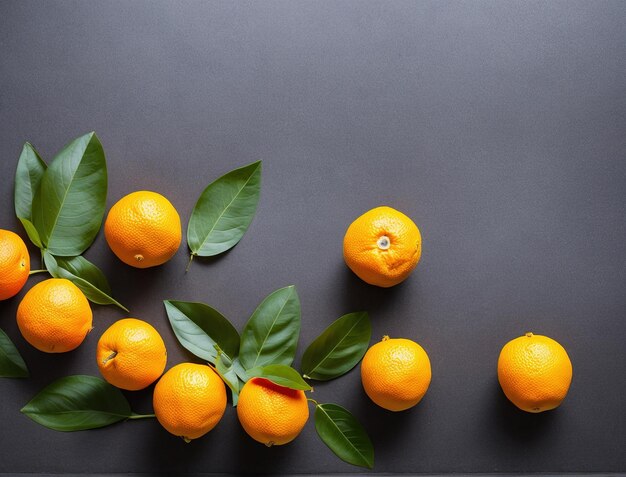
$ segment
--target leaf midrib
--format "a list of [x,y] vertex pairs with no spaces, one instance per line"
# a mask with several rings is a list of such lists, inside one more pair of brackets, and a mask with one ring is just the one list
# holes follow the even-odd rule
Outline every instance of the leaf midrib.
[[270,327],[262,343],[257,352],[255,360],[252,367],[255,367],[257,363],[260,356],[262,350],[269,337],[272,333],[272,330],[287,303],[291,297],[293,291],[293,287],[290,287],[290,291],[289,295],[285,300],[279,311],[274,318]]
[[[62,209],[70,189],[71,185],[73,184],[74,178],[79,168],[82,163],[82,156],[79,163],[73,172],[70,179],[68,187],[66,189],[53,225],[47,238],[48,243],[45,246],[49,246],[50,239],[52,236],[58,222],[60,215]],[[83,152],[83,157],[86,150],[93,137],[93,133],[92,132]],[[42,218],[45,222],[45,215],[43,212],[43,202],[41,204]],[[48,170],[45,171],[48,172]]]
[[225,213],[230,207],[234,201],[238,198],[241,192],[247,185],[251,179],[258,169],[260,163],[258,163],[254,170],[251,173],[243,185],[239,189],[235,195],[228,204],[223,210],[215,221],[213,225],[198,248],[194,253],[196,253],[201,250],[218,223],[221,219]]
[[352,443],[346,436],[335,422],[326,411],[323,407],[323,405],[318,405],[318,408],[326,415],[329,420],[348,444],[359,454],[368,467],[372,468],[371,467],[369,460],[363,455],[359,449],[355,447]]
[[132,414],[121,414],[112,412],[97,410],[73,410],[53,412],[51,411],[46,412],[44,411],[32,411],[27,409],[23,411],[25,414],[36,415],[51,415],[74,414],[88,413],[93,414],[101,414],[115,416],[124,418],[128,418]]
[[363,314],[360,319],[358,319],[348,331],[341,339],[324,357],[313,369],[306,373],[306,374],[310,375],[314,373],[330,356],[349,335],[354,328],[361,322]]

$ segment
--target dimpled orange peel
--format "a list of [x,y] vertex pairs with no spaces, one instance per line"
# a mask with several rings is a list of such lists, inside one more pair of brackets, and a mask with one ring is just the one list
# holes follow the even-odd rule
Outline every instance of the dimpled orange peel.
[[499,356],[497,369],[499,382],[507,398],[521,410],[532,413],[537,413],[553,409],[559,406],[566,396],[571,383],[573,370],[570,359],[565,349],[556,341],[548,337],[529,332],[508,342],[502,349]]
[[86,297],[78,287],[68,280],[64,279],[51,278],[35,285],[24,296],[17,309],[17,324],[24,338],[33,346],[41,351],[52,353],[58,353],[70,351],[78,347],[83,341],[92,328],[92,312]]
[[119,200],[110,210],[104,225],[105,238],[109,246],[116,256],[125,263],[137,268],[146,268],[160,265],[170,260],[179,248],[182,238],[182,229],[179,215],[171,203],[163,196],[155,192],[147,191],[138,191],[127,195]]
[[366,352],[361,365],[361,372],[362,384],[366,393],[374,403],[385,409],[392,411],[401,411],[411,408],[419,403],[427,391],[431,381],[431,367],[428,355],[420,345],[411,340],[400,338],[392,339],[385,335],[381,342],[375,344]]
[[390,207],[382,206],[370,210],[359,217],[349,226],[344,237],[343,246],[343,253],[346,264],[357,276],[369,284],[381,287],[389,287],[399,284],[407,278],[416,266],[421,256],[421,234],[414,222],[406,215]]
[[219,422],[224,414],[227,402],[226,389],[223,381],[212,368],[207,365],[188,363],[181,363],[168,370],[157,383],[154,390],[153,399],[154,411],[158,421],[166,430],[174,435],[181,437],[187,442],[200,437],[212,430]]
[[251,378],[244,386],[240,393],[237,408],[237,414],[240,422],[247,434],[255,440],[268,446],[287,444],[296,438],[301,432],[309,417],[307,398],[302,390],[295,390],[281,386],[262,378]]
[[30,270],[30,257],[26,246],[21,237],[9,230],[0,229],[0,301],[8,299],[16,295],[24,286],[28,278]]
[[167,359],[166,347],[158,331],[147,322],[133,318],[125,318],[117,321],[106,330],[99,339],[96,350],[96,358],[99,369],[106,381],[119,388],[134,391],[146,388],[161,376],[165,368]]

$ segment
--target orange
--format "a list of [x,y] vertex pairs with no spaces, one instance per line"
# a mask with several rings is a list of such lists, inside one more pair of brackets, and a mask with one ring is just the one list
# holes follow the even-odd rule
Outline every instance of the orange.
[[28,278],[30,270],[30,257],[26,246],[23,240],[16,234],[8,230],[0,229],[0,301],[5,300],[14,296],[22,289]]
[[366,393],[374,403],[385,409],[392,411],[400,411],[408,409],[418,404],[428,389],[431,379],[431,365],[427,354],[423,348],[415,342],[407,339],[391,339],[385,335],[382,341],[373,345],[366,353],[363,359],[361,367],[361,377],[363,386]]
[[344,259],[349,268],[360,278],[369,284],[384,287],[391,287],[405,280],[417,265],[421,255],[421,235],[419,229],[411,219],[402,213],[390,207],[382,206],[370,210],[359,217],[350,225],[344,237],[343,246]]
[[553,409],[559,406],[568,392],[572,378],[572,365],[566,350],[556,341],[548,337],[529,333],[510,341],[502,348],[498,361],[498,379],[503,391],[508,399],[520,409],[532,413],[536,413]]
[[138,191],[127,195],[118,201],[110,210],[104,225],[105,238],[109,246],[116,256],[126,264],[139,268],[146,268],[160,265],[171,259],[178,249],[182,238],[182,232],[179,214],[170,202],[163,196],[157,193],[148,191]]
[[164,342],[157,330],[147,322],[132,318],[126,318],[116,322],[105,331],[98,342],[96,352],[96,358],[99,369],[106,381],[119,388],[132,391],[143,389],[151,384],[160,377],[166,367],[167,354]]
[[237,412],[239,420],[246,433],[255,440],[268,446],[287,444],[297,437],[307,422],[309,415],[307,399],[302,390],[295,390],[277,385],[268,380],[261,378],[251,378],[244,386],[240,393],[237,408]]
[[69,280],[53,278],[42,281],[31,288],[22,299],[17,310],[17,324],[24,338],[33,346],[41,351],[52,353],[58,353],[70,351],[78,347],[92,328],[92,312],[86,297],[80,289]]
[[171,433],[182,438],[187,442],[200,437],[212,430],[218,423],[224,414],[227,401],[225,385],[213,369],[206,365],[183,363],[173,367],[162,376],[155,387],[153,397],[153,404],[155,415],[162,426]]

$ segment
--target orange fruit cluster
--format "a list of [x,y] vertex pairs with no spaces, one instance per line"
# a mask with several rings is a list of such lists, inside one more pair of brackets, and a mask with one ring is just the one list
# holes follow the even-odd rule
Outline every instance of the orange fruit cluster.
[[[147,322],[133,318],[125,318],[114,323],[100,336],[96,351],[97,364],[105,380],[119,388],[132,391],[143,389],[158,380],[153,392],[153,405],[156,418],[167,431],[189,442],[211,431],[219,422],[225,411],[227,400],[225,382],[211,366],[188,363],[177,364],[164,374],[167,358],[165,343],[155,328]],[[419,229],[409,217],[392,208],[383,206],[368,211],[352,222],[345,233],[342,250],[346,264],[360,278],[369,284],[381,287],[391,287],[406,280],[421,259],[422,239]],[[182,238],[180,218],[176,210],[166,198],[154,192],[138,191],[123,197],[110,209],[104,228],[106,240],[113,252],[126,264],[140,268],[152,267],[165,263],[176,253]],[[507,343],[501,350],[497,368],[499,382],[507,398],[520,409],[529,412],[540,412],[558,407],[567,394],[572,378],[572,365],[564,348],[552,338],[528,333]],[[17,322],[22,335],[31,345],[44,352],[66,352],[78,347],[92,328],[92,312],[84,293],[69,280],[53,278],[38,283],[27,292],[18,307]],[[432,378],[431,364],[426,351],[414,340],[385,337],[365,352],[361,366],[361,380],[365,393],[375,404],[389,411],[403,411],[416,406],[427,392]],[[299,435],[309,418],[309,409],[305,392],[281,386],[262,378],[252,378],[246,382],[239,394],[237,416],[245,432],[253,439],[268,446],[288,444]],[[22,289],[29,275],[30,263],[28,252],[22,239],[12,232],[0,229],[0,300],[12,297]]]

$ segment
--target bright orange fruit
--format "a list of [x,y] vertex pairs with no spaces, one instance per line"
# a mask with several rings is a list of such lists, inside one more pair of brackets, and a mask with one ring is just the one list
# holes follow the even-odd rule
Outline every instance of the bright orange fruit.
[[110,210],[104,225],[105,238],[109,246],[116,256],[126,264],[139,268],[146,268],[160,265],[171,259],[178,249],[182,239],[182,232],[179,214],[170,202],[163,196],[157,193],[149,191],[138,191],[127,195],[118,201]]
[[23,240],[18,235],[13,232],[8,230],[0,229],[0,301],[5,300],[14,296],[22,289],[28,278],[30,270],[30,257],[26,246]]
[[498,361],[498,380],[506,396],[515,406],[527,412],[536,413],[553,409],[559,406],[567,394],[572,380],[572,365],[566,350],[556,341],[548,337],[529,333],[510,341],[502,348]]
[[429,358],[424,349],[416,342],[406,339],[391,339],[386,335],[381,342],[375,344],[366,352],[361,365],[361,376],[364,389],[366,393],[374,403],[390,411],[400,411],[408,409],[418,404],[427,391],[431,381],[431,367]]
[[175,366],[166,372],[160,379],[155,387],[153,397],[153,405],[155,414],[160,424],[169,432],[188,441],[198,438],[212,430],[221,419],[225,411],[227,401],[225,384],[213,369],[206,365],[183,363]]
[[98,342],[96,352],[96,358],[99,369],[106,381],[119,388],[133,391],[143,389],[148,386],[161,376],[166,366],[167,356],[166,348],[163,339],[155,328],[147,322],[133,318],[126,318],[116,322],[105,331]]
[[267,446],[287,444],[297,437],[307,422],[309,415],[308,403],[303,390],[295,390],[277,385],[268,380],[261,378],[251,378],[244,386],[240,393],[237,408],[237,412],[240,423],[248,435]]
[[411,219],[404,214],[390,207],[382,206],[370,210],[359,217],[350,225],[344,237],[343,248],[344,259],[349,268],[358,276],[367,283],[382,287],[391,287],[405,280],[416,266],[421,256],[421,235],[419,229]]
[[32,287],[23,298],[17,309],[17,324],[24,338],[33,346],[42,351],[50,353],[58,353],[70,351],[78,347],[92,328],[92,312],[86,297],[80,289],[69,280],[53,278],[41,282]]

